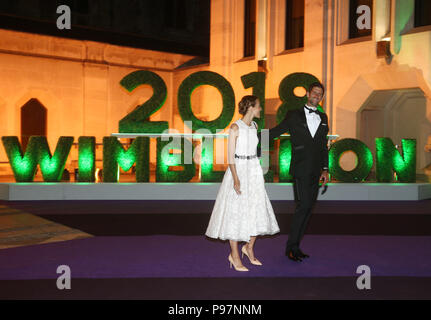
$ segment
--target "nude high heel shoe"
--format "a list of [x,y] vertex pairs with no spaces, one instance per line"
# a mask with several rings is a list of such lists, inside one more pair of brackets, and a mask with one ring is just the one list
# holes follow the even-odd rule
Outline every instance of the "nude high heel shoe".
[[233,265],[236,271],[250,271],[245,267],[238,267],[235,265],[232,257],[231,254],[228,257],[228,259],[230,263],[230,268],[232,268],[232,264]]
[[251,260],[249,256],[245,247],[247,246],[245,245],[244,245],[241,250],[242,252],[242,258],[245,255],[249,258],[250,262],[254,265],[262,266],[262,263],[258,260],[256,258],[253,260]]

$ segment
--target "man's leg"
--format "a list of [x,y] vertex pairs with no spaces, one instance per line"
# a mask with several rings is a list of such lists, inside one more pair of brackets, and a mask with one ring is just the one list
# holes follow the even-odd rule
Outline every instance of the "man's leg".
[[295,178],[294,186],[296,193],[297,199],[297,203],[295,211],[293,217],[290,229],[289,236],[286,247],[286,254],[290,251],[296,251],[299,249],[299,245],[302,227],[304,223],[308,213],[311,211],[313,191],[311,187],[312,176],[305,176]]
[[[302,225],[300,229],[299,240],[299,242],[301,241],[305,233],[310,218],[312,214],[312,210],[316,202],[318,196],[319,186],[319,177],[321,176],[315,176],[310,179],[311,200],[311,206],[308,212],[307,213]],[[298,244],[299,247],[299,243]]]

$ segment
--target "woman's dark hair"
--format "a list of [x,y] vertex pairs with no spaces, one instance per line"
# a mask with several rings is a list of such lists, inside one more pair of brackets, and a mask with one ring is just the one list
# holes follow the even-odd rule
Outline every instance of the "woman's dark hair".
[[258,101],[258,97],[253,95],[247,95],[243,97],[239,103],[239,112],[241,115],[245,115],[250,107],[254,107],[256,104],[257,99]]
[[324,94],[325,90],[323,85],[319,82],[316,82],[312,83],[309,87],[308,92],[311,92],[314,87],[318,87],[322,89],[322,97]]

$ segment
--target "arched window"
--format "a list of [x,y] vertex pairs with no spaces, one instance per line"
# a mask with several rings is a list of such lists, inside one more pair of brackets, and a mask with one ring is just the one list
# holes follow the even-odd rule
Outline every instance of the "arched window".
[[47,110],[37,99],[33,98],[21,107],[21,143],[24,152],[27,146],[30,136],[34,135],[46,136],[47,132]]

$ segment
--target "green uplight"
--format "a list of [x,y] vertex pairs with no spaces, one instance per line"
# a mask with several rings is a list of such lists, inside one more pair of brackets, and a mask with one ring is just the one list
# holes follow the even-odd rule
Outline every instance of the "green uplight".
[[[157,154],[156,177],[156,182],[188,182],[195,174],[195,164],[192,158],[191,164],[186,164],[184,160],[185,154],[184,155],[185,144],[189,144],[187,147],[188,150],[193,150],[192,145],[190,141],[184,138],[178,139],[174,139],[174,141],[162,141],[161,138],[157,138]],[[168,169],[173,166],[179,166],[183,167],[183,171],[172,171]],[[169,150],[179,150],[182,152],[180,153],[169,154]]]
[[96,180],[95,175],[95,137],[79,137],[79,147],[78,166],[79,170],[78,179],[79,182],[93,182]]
[[279,157],[279,181],[282,182],[287,182],[292,181],[293,177],[292,176],[289,172],[291,163],[291,154],[292,150],[290,138],[280,138]]
[[224,171],[213,171],[214,155],[214,140],[211,138],[203,138],[202,143],[201,166],[201,182],[218,182],[222,181],[224,175]]
[[14,152],[13,158],[9,160],[15,176],[16,181],[20,182],[25,181],[32,181],[36,170],[37,160],[37,155],[31,154],[27,152],[22,158],[21,153],[21,149],[19,146],[19,152]]
[[117,160],[120,167],[125,171],[126,171],[130,170],[133,165],[136,161],[136,157],[133,149],[130,149],[126,151],[124,149],[120,149],[117,156]]
[[43,177],[44,181],[49,182],[60,182],[66,163],[66,161],[73,143],[73,137],[60,137],[55,150],[54,155],[51,156],[50,149],[47,142],[46,137],[37,137],[39,141],[39,163],[40,167]]

